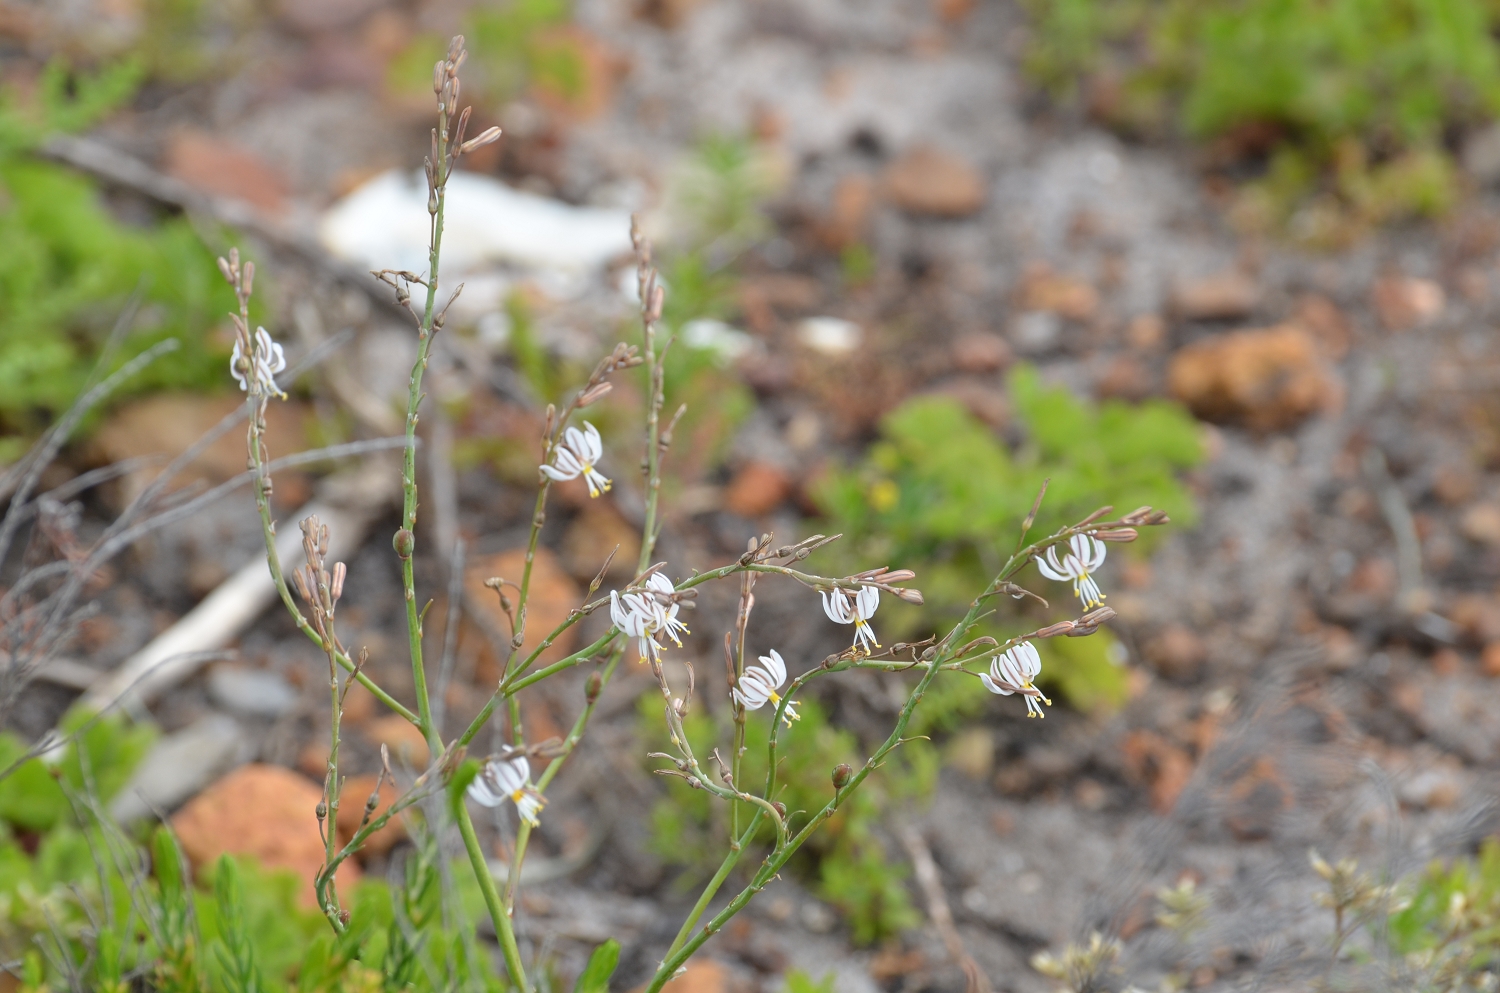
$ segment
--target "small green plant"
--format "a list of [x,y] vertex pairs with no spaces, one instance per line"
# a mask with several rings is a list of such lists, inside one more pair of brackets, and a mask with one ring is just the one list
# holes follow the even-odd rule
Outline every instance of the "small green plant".
[[1423,990],[1475,990],[1493,988],[1500,971],[1500,842],[1488,838],[1475,858],[1455,860],[1448,866],[1436,862],[1404,889],[1405,896],[1385,923],[1392,951],[1404,957],[1407,967],[1425,979]]
[[[1151,505],[1165,509],[1175,521],[1192,524],[1195,503],[1178,476],[1202,458],[1197,424],[1178,406],[1165,402],[1089,404],[1060,388],[1045,387],[1034,370],[1023,365],[1009,377],[1010,397],[1025,439],[1015,452],[954,399],[921,396],[902,405],[884,419],[881,437],[858,465],[831,473],[816,493],[829,527],[845,535],[849,554],[868,560],[920,563],[927,609],[914,625],[961,611],[967,589],[1008,553],[1005,522],[1025,516],[1035,493],[1046,483],[1048,499],[1038,515],[1037,526],[1052,529],[1065,519],[1076,519],[1102,501],[1119,506]],[[1108,709],[1124,701],[1124,675],[1112,659],[1108,636],[1055,642],[1067,663],[1052,668],[1054,684],[1077,707]],[[977,687],[960,683],[938,693],[941,702],[923,710],[931,727],[944,727],[981,705],[984,693]],[[989,634],[1003,630],[992,621]]]
[[[1235,138],[1259,149],[1275,148],[1265,179],[1250,188],[1252,213],[1269,222],[1298,221],[1308,238],[1329,240],[1339,227],[1443,212],[1457,189],[1443,145],[1446,136],[1500,113],[1500,49],[1493,35],[1500,15],[1486,0],[1213,0],[1197,3],[1149,3],[1142,0],[1035,0],[1029,4],[1035,28],[1027,63],[1033,77],[1057,95],[1073,95],[1087,79],[1092,109],[1126,132],[1163,133],[1175,123],[1184,133],[1200,139]],[[1318,221],[1333,212],[1339,222]]]

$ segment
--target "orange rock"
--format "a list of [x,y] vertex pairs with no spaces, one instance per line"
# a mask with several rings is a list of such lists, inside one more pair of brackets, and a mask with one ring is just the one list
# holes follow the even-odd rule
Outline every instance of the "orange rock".
[[[352,776],[344,781],[340,796],[340,804],[336,822],[341,841],[346,843],[357,833],[363,820],[369,796],[374,792],[379,777],[373,775]],[[360,858],[383,855],[407,836],[399,814],[370,835],[356,855]],[[387,780],[381,785],[378,803],[372,817],[384,813],[399,796],[394,784]]]
[[1493,677],[1500,677],[1500,641],[1495,641],[1485,645],[1481,658],[1481,669],[1487,675]]
[[984,205],[987,195],[984,176],[972,165],[958,155],[921,145],[903,154],[888,167],[883,178],[886,195],[898,207],[912,214],[953,218],[966,217],[979,211]]
[[1098,294],[1090,284],[1075,278],[1055,273],[1046,265],[1038,265],[1031,268],[1023,278],[1020,288],[1020,305],[1024,310],[1050,312],[1071,320],[1086,321],[1092,318],[1098,309]]
[[1167,338],[1165,321],[1157,314],[1140,314],[1130,320],[1125,332],[1126,340],[1130,347],[1138,351],[1151,352],[1158,350],[1166,343]]
[[361,729],[364,736],[373,743],[385,745],[389,750],[391,757],[418,769],[425,767],[430,758],[429,747],[421,732],[400,714],[390,714],[369,722]]
[[640,544],[640,531],[627,523],[613,506],[602,501],[591,501],[570,524],[563,541],[563,557],[571,576],[583,582],[591,581],[598,573],[610,551],[618,545],[607,574],[610,579],[627,581],[634,575],[639,556]]
[[[112,412],[91,441],[91,454],[101,462],[112,463],[142,456],[165,454],[170,457],[181,453],[245,401],[238,395],[207,396],[184,393],[162,393],[128,403]],[[246,469],[245,429],[241,427],[230,430],[216,440],[172,482],[173,489],[197,483],[218,484]],[[266,438],[268,450],[272,458],[303,449],[310,410],[305,404],[277,402],[268,406]],[[127,501],[133,499],[161,471],[158,465],[127,475],[122,496]],[[281,489],[287,474],[277,475],[277,491]]]
[[[324,862],[324,849],[314,808],[323,800],[321,787],[288,769],[264,764],[250,764],[237,769],[194,798],[172,818],[171,824],[190,862],[197,870],[211,864],[223,854],[254,857],[265,868],[291,870],[305,882],[299,893],[307,906],[316,908],[315,877]],[[360,879],[359,867],[350,860],[341,865],[335,879],[345,894]]]
[[1296,325],[1279,325],[1272,328],[1240,331],[1213,336],[1180,349],[1173,357],[1167,370],[1170,393],[1188,405],[1196,415],[1210,421],[1242,423],[1255,430],[1268,431],[1291,427],[1313,413],[1336,409],[1342,400],[1338,383],[1321,361],[1310,334]]
[[1372,302],[1384,325],[1391,331],[1407,330],[1426,323],[1437,317],[1446,306],[1446,294],[1440,285],[1430,280],[1391,275],[1380,279],[1372,289]]
[[167,150],[165,172],[204,193],[237,199],[268,211],[279,213],[286,208],[290,187],[284,176],[252,152],[210,134],[193,130],[183,130],[172,137]]
[[1185,750],[1152,731],[1138,729],[1127,734],[1121,747],[1127,773],[1135,780],[1148,786],[1152,808],[1159,814],[1169,813],[1191,777],[1193,769],[1193,761]]
[[[556,554],[546,547],[538,547],[533,564],[528,600],[523,653],[530,653],[581,604],[582,590],[567,573]],[[525,563],[525,547],[477,559],[465,571],[465,589],[471,601],[486,609],[491,626],[507,638],[510,634],[509,622],[501,608],[496,592],[484,585],[488,578],[500,577],[510,583],[520,583]],[[544,662],[557,661],[571,652],[576,640],[576,626],[565,630],[539,658]],[[505,586],[505,593],[514,605],[519,595],[514,586]],[[607,550],[600,552],[600,563]]]
[[1255,282],[1239,271],[1231,270],[1211,276],[1178,284],[1170,295],[1170,310],[1180,318],[1194,320],[1234,319],[1246,317],[1253,311],[1259,300],[1259,290]]
[[728,486],[725,496],[725,507],[732,512],[748,518],[759,518],[779,506],[790,494],[793,488],[793,480],[785,471],[774,465],[765,462],[753,461],[745,464],[738,470]]

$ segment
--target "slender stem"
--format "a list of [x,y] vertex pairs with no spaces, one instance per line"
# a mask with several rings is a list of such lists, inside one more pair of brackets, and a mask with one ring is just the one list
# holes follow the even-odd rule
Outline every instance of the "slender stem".
[[667,952],[668,957],[679,950],[738,861],[746,847],[753,838],[762,814],[757,810],[752,817],[745,832],[732,842],[730,849],[718,870],[706,886],[679,930]]
[[458,808],[458,824],[473,872],[479,884],[495,927],[512,985],[524,992],[529,988],[510,917],[502,903],[486,858],[477,837],[466,807],[461,803]]
[[612,626],[600,639],[585,648],[523,678],[509,686],[502,685],[492,696],[457,740],[458,746],[467,746],[488,721],[499,701],[509,695],[579,663],[602,652],[616,636],[616,631]]

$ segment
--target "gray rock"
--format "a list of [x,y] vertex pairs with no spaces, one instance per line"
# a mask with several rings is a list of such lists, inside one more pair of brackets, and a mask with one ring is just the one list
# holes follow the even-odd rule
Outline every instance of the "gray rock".
[[210,714],[184,729],[158,741],[139,766],[130,780],[109,806],[109,813],[119,824],[127,824],[150,815],[155,811],[171,809],[194,795],[224,772],[249,759],[250,743],[236,721],[223,714]]
[[297,691],[275,672],[232,665],[215,666],[208,676],[208,692],[215,704],[240,715],[265,718],[276,718],[290,710],[296,703]]

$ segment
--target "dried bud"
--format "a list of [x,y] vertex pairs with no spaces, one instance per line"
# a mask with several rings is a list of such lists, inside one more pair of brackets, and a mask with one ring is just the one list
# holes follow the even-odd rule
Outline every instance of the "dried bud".
[[466,154],[493,143],[501,137],[502,131],[498,126],[492,126],[473,138],[466,141],[460,146],[461,153]]
[[786,808],[784,804],[778,801],[773,801],[772,804],[778,815],[784,820],[786,816]]
[[1145,523],[1147,519],[1152,513],[1152,508],[1148,505],[1144,505],[1121,517],[1122,523],[1129,525],[1137,525]]
[[305,602],[312,604],[314,600],[304,573],[306,566],[295,569],[292,573],[293,582],[296,587],[299,594]]
[[650,298],[650,303],[646,315],[647,322],[653,324],[660,321],[664,302],[664,287],[658,284],[654,286]]
[[316,816],[319,821],[324,820],[327,815],[327,805],[325,801],[320,800],[315,809]]
[[435,63],[433,74],[433,90],[434,94],[441,94],[444,85],[446,74],[446,64],[445,60],[440,60]]
[[892,585],[903,582],[906,582],[916,578],[916,573],[909,569],[901,569],[880,574],[876,578],[880,581]]
[[575,405],[580,409],[585,408],[601,399],[612,391],[612,384],[608,382],[602,382],[592,387],[580,396]]
[[251,295],[253,291],[253,284],[255,272],[255,267],[253,261],[247,261],[244,266],[243,270],[242,291],[246,297]]
[[836,766],[832,772],[832,782],[835,789],[838,790],[844,788],[849,782],[852,777],[853,771],[851,766],[846,763],[841,763]]
[[1077,623],[1071,620],[1067,620],[1048,625],[1036,631],[1032,637],[1042,639],[1072,635]]
[[332,598],[336,601],[341,598],[346,577],[347,571],[346,565],[342,561],[335,564],[332,575],[331,590]]
[[1170,522],[1170,516],[1165,512],[1161,511],[1157,511],[1150,514],[1144,523],[1150,526],[1159,526]]
[[221,256],[216,260],[220,271],[228,284],[234,285],[236,281],[229,264],[228,260]]
[[912,588],[900,588],[893,591],[899,598],[906,602],[918,605],[924,604],[924,599],[923,594],[919,590]]
[[590,675],[586,682],[585,688],[586,702],[592,704],[596,702],[602,690],[602,674],[596,671]]
[[1138,531],[1133,527],[1123,527],[1092,532],[1092,536],[1098,540],[1106,542],[1125,543],[1136,541],[1138,537]]
[[410,558],[414,550],[415,540],[413,533],[405,527],[397,531],[393,538],[393,546],[398,556],[404,560]]
[[1078,637],[1091,635],[1097,631],[1100,625],[1113,618],[1117,615],[1112,608],[1105,606],[1091,611],[1075,622],[1073,631],[1067,632],[1068,637]]

